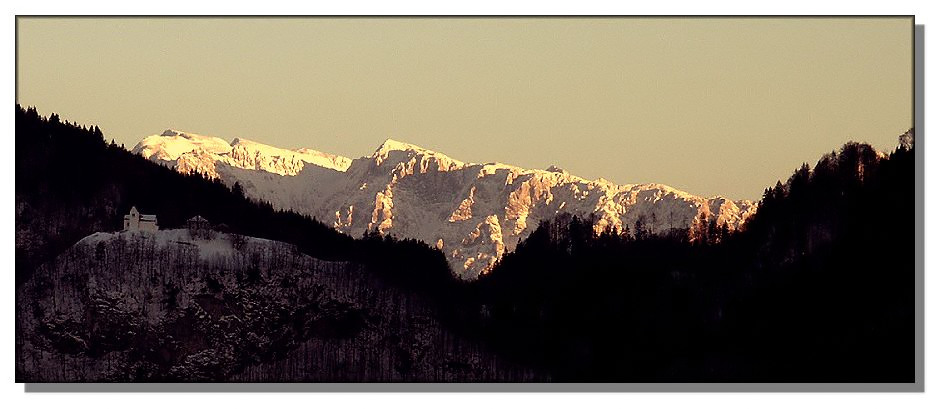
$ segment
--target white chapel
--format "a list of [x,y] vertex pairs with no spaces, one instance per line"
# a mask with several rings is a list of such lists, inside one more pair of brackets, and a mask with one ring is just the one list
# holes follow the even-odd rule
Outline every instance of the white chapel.
[[124,231],[158,231],[158,226],[156,215],[152,215],[140,214],[136,207],[132,206],[129,214],[124,216],[123,227]]

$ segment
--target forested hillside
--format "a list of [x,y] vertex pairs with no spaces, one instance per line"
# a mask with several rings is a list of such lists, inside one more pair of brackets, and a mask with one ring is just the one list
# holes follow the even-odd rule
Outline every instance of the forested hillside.
[[387,285],[358,263],[317,260],[300,252],[293,245],[230,234],[202,235],[183,229],[145,233],[97,233],[86,238],[40,269],[16,292],[20,301],[17,310],[17,378],[33,382],[110,381],[384,381],[509,381],[545,379],[522,367],[511,365],[476,344],[453,334],[438,322],[430,305],[418,295]]
[[[206,380],[319,380],[376,381],[521,380],[546,379],[498,359],[475,343],[468,343],[450,334],[437,320],[434,305],[457,286],[441,253],[423,243],[372,234],[358,240],[336,232],[315,220],[249,200],[237,190],[198,175],[182,175],[103,141],[100,131],[60,121],[55,114],[43,119],[35,109],[17,108],[16,149],[17,379],[23,381],[113,380],[117,381]],[[146,237],[121,237],[90,246],[77,241],[94,233],[120,230],[121,217],[133,206],[158,215],[161,229],[184,227],[184,220],[198,214],[226,227],[230,247],[242,247],[245,235],[291,243],[289,252],[279,245],[239,248],[232,258],[202,259],[192,253],[199,240],[188,238],[161,246]],[[309,359],[292,361],[291,370],[239,372],[246,368],[277,362],[299,347]]]
[[[426,243],[367,232],[356,238],[338,233],[316,220],[246,199],[237,185],[231,188],[197,174],[183,175],[106,142],[102,132],[16,107],[16,196],[17,380],[460,381],[751,382],[911,382],[914,378],[914,134],[901,135],[898,149],[887,156],[864,144],[849,143],[766,191],[757,211],[741,231],[730,232],[704,220],[692,234],[683,229],[657,235],[641,220],[621,231],[595,232],[593,219],[562,214],[542,224],[489,272],[471,283],[455,278],[443,254]],[[159,245],[120,234],[92,245],[80,240],[94,233],[119,231],[121,218],[132,206],[159,217],[161,229],[182,227],[186,219],[199,214],[231,232],[218,237],[233,252],[206,258],[191,250],[206,244],[205,238],[185,237]],[[254,237],[282,242],[274,245],[242,247]]]
[[914,160],[912,131],[901,136],[898,149],[888,157],[863,144],[851,143],[823,157],[813,168],[803,164],[788,181],[767,189],[757,212],[741,233],[732,234],[707,223],[689,237],[684,233],[651,237],[640,224],[633,234],[592,234],[592,221],[564,215],[542,225],[488,275],[473,285],[473,297],[482,307],[479,331],[488,341],[555,374],[557,380],[600,381],[912,382],[914,374]]
[[17,282],[22,282],[37,264],[48,261],[85,236],[98,231],[113,231],[121,228],[121,218],[134,205],[143,213],[158,215],[161,228],[181,227],[190,216],[201,215],[214,224],[224,224],[233,232],[292,243],[311,256],[327,260],[349,260],[367,263],[391,277],[422,277],[422,281],[448,280],[448,267],[441,253],[416,240],[380,240],[380,244],[366,243],[364,252],[354,238],[337,232],[312,218],[285,211],[276,211],[267,203],[253,201],[244,197],[238,186],[231,188],[197,174],[182,175],[166,167],[155,164],[129,152],[121,146],[106,143],[100,130],[62,121],[55,113],[46,118],[40,116],[35,108],[16,107],[16,238]]

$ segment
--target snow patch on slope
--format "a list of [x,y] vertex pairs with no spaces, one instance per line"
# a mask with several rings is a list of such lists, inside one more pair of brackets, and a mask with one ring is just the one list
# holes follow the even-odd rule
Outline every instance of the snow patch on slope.
[[[194,238],[187,229],[167,229],[154,232],[142,231],[126,231],[109,233],[105,232],[98,232],[85,237],[76,243],[88,245],[93,247],[99,243],[119,239],[132,242],[140,238],[152,238],[156,246],[165,247],[173,245],[183,245],[192,246],[198,250],[200,259],[207,260],[219,257],[232,257],[236,251],[231,239],[231,235],[217,233],[211,238]],[[243,236],[246,242],[242,245],[257,246],[286,245],[279,242],[247,236]]]

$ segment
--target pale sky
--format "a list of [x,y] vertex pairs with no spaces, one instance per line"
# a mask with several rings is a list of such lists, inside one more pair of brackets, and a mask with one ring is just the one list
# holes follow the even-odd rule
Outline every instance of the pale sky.
[[130,148],[144,137],[170,128],[231,139],[238,137],[287,148],[305,147],[355,158],[371,154],[387,137],[415,144],[470,162],[499,162],[542,169],[552,164],[589,179],[601,177],[619,183],[662,183],[703,196],[721,195],[737,199],[759,199],[764,189],[849,140],[868,142],[883,150],[893,149],[898,135],[912,126],[912,18],[676,18],[253,18],[17,18],[17,102],[75,122],[99,125],[107,137]]

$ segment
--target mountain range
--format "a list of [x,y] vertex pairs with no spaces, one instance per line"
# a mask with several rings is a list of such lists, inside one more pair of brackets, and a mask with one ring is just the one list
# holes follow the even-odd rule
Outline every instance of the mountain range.
[[237,182],[248,197],[269,202],[274,207],[310,215],[346,234],[360,235],[367,231],[424,241],[443,251],[455,274],[464,279],[473,279],[488,272],[503,255],[512,250],[543,221],[562,213],[583,217],[594,215],[593,225],[596,232],[607,230],[628,234],[688,231],[708,222],[736,231],[757,208],[755,202],[718,197],[704,198],[661,184],[618,184],[604,179],[590,180],[573,175],[554,165],[544,170],[530,169],[499,163],[466,163],[439,152],[391,139],[385,141],[371,154],[355,159],[308,149],[286,149],[238,138],[228,142],[221,138],[167,129],[162,133],[146,137],[133,148],[132,152],[185,173],[195,172],[219,179],[231,186]]
[[[659,206],[672,201],[637,202],[618,219],[627,234],[613,235],[601,212],[585,204],[589,217],[570,214],[566,187],[598,183],[575,179],[558,168],[515,172],[501,168],[477,178],[486,165],[463,164],[441,165],[445,158],[410,145],[388,141],[376,154],[355,160],[304,150],[282,150],[239,140],[232,143],[173,131],[152,140],[145,155],[108,142],[101,131],[16,106],[16,378],[18,382],[134,381],[403,382],[818,382],[912,383],[917,380],[916,285],[916,156],[914,132],[903,133],[894,152],[883,154],[866,144],[849,142],[765,190],[758,209],[733,233],[715,229],[720,212],[700,206],[691,225],[676,226],[666,234],[647,234],[663,222]],[[529,197],[525,237],[475,280],[472,271],[452,269],[458,261],[422,240],[404,238],[404,217],[440,206],[443,218],[407,227],[462,227],[463,222],[493,215],[505,242],[516,220],[500,210]],[[263,181],[307,202],[326,207],[331,199],[352,201],[379,188],[371,185],[358,194],[359,177],[382,183],[382,172],[389,172],[392,222],[363,236],[292,211],[280,211],[239,182]],[[159,232],[121,232],[121,216],[134,206],[160,217]],[[217,225],[211,230],[186,222],[198,214]],[[458,209],[471,189],[475,190],[466,221]],[[892,223],[872,223],[872,215],[891,215]],[[335,197],[309,195],[315,189],[332,190]],[[548,184],[550,209],[537,181]],[[654,211],[628,218],[644,204]],[[446,182],[468,176],[455,190]],[[228,183],[198,175],[211,171]]]

